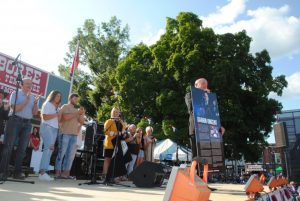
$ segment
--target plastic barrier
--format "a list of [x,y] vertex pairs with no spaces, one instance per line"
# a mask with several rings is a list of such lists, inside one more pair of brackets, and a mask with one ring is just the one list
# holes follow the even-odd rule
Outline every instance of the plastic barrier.
[[258,179],[256,175],[252,175],[247,182],[245,186],[245,190],[248,194],[248,198],[251,200],[252,199],[254,199],[256,193],[259,193],[263,191],[264,189],[262,184]]
[[196,169],[197,161],[193,161],[192,164],[191,168],[182,168],[174,167],[172,170],[164,198],[164,201],[208,201],[211,193],[207,185],[200,177],[196,175]]

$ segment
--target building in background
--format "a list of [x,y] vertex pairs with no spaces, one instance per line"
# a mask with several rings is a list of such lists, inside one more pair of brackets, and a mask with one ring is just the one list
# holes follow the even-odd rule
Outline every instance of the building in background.
[[277,124],[279,129],[274,129],[275,138],[276,142],[276,148],[281,148],[282,150],[274,153],[280,153],[282,158],[286,164],[287,168],[286,169],[286,173],[289,177],[292,180],[300,182],[300,109],[296,110],[291,110],[283,111],[277,115]]
[[281,147],[277,147],[275,143],[271,143],[273,144],[269,144],[269,146],[264,149],[263,154],[263,165],[266,172],[270,173],[275,176],[279,175],[282,172],[286,174],[287,166],[287,164],[285,152],[285,148]]

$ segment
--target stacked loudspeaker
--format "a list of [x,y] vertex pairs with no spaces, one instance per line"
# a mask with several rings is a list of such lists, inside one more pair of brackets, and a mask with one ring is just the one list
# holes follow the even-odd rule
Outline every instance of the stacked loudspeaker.
[[159,187],[162,185],[164,178],[165,174],[163,166],[160,164],[155,163],[147,161],[145,161],[135,169],[129,176],[129,177],[137,187],[149,188],[150,187]]

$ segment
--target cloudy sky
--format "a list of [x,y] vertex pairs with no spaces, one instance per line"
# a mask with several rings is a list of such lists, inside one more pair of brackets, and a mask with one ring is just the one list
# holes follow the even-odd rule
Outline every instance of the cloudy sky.
[[189,0],[154,0],[148,1],[142,0],[28,0],[0,0],[0,52],[14,57],[20,53],[23,61],[45,70],[57,72],[57,66],[61,63],[68,49],[68,43],[76,33],[78,28],[82,26],[85,19],[92,18],[99,24],[110,19],[114,15],[130,26],[131,46],[142,41],[147,44],[154,44],[164,32],[166,17],[176,17],[180,11],[191,11],[198,15],[203,21],[204,27],[211,27],[218,33],[224,33],[229,32],[234,33],[244,29],[252,39],[251,51],[254,53],[263,49],[267,49],[271,55],[274,76],[285,74],[290,85],[285,89],[282,97],[271,96],[280,100],[285,110],[294,109],[300,109],[300,14],[300,0]]

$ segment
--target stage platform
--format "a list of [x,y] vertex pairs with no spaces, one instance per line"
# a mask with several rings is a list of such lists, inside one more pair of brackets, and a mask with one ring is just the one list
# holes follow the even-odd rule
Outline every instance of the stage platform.
[[[36,176],[26,178],[26,180],[34,180],[36,184],[29,184],[10,182],[8,181],[1,185],[0,186],[0,200],[7,201],[84,201],[94,201],[98,200],[105,201],[162,201],[164,196],[165,190],[163,187],[157,188],[137,188],[130,182],[122,182],[131,186],[129,187],[115,186],[111,187],[100,185],[83,185],[79,186],[78,184],[84,182],[83,180],[58,180],[51,182],[40,182]],[[210,187],[217,188],[217,191],[212,192],[210,200],[215,201],[241,201],[247,198],[243,189],[244,185],[226,184],[209,184]]]

